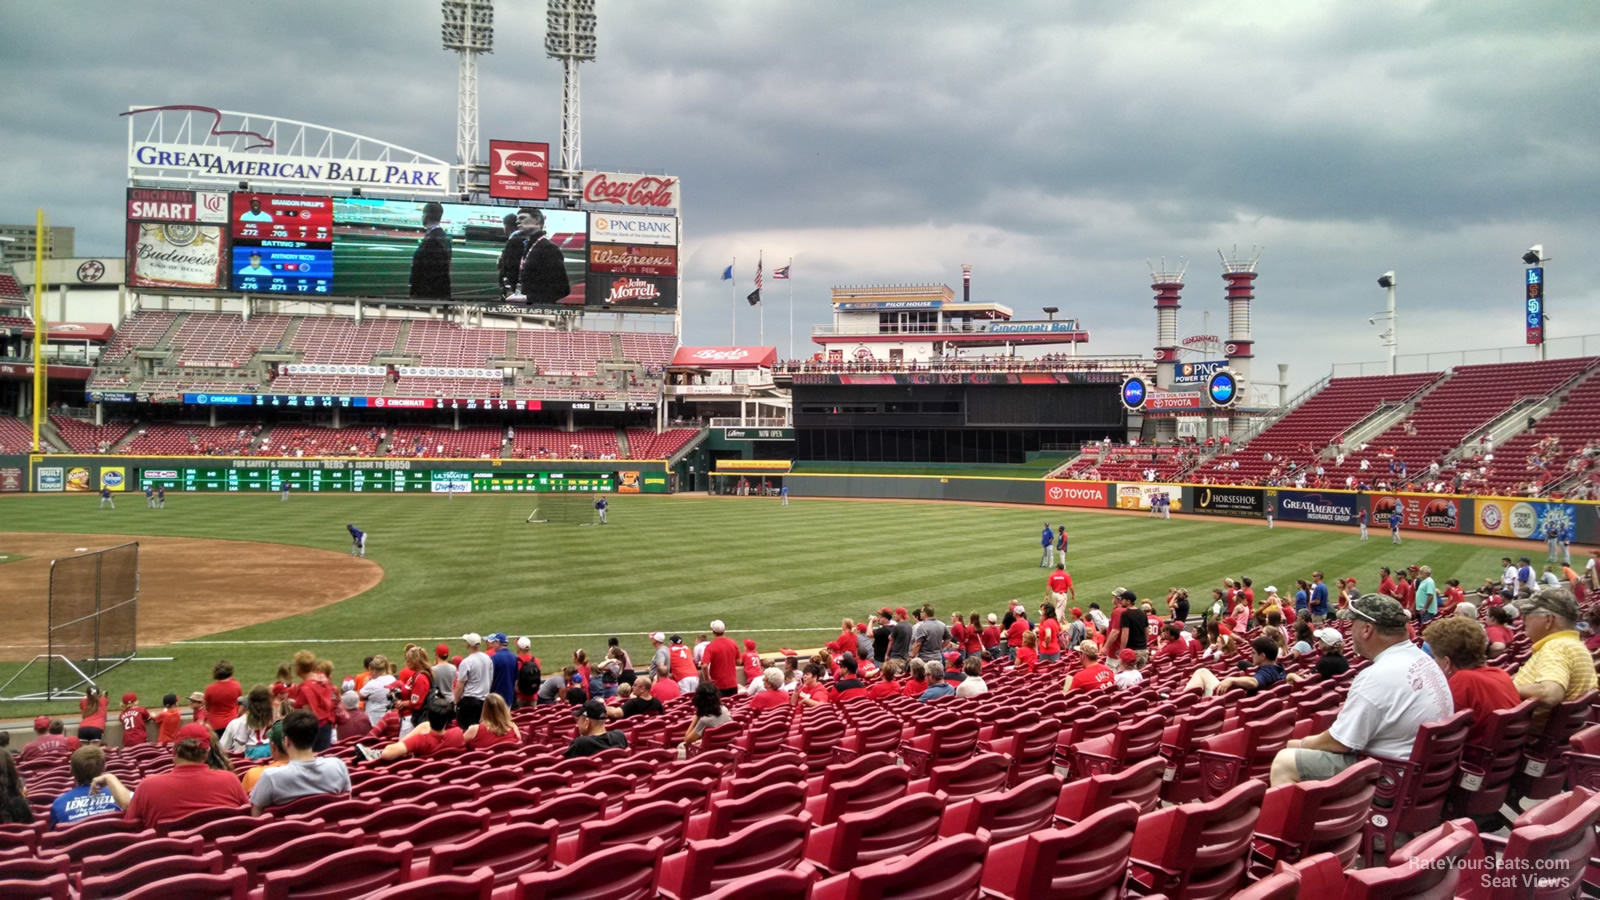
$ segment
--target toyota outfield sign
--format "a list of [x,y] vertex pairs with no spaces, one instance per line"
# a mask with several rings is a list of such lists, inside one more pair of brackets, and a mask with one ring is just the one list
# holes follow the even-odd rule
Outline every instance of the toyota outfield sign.
[[1063,506],[1097,508],[1108,508],[1110,492],[1107,482],[1086,482],[1063,480],[1047,480],[1045,490],[1045,503],[1049,506]]

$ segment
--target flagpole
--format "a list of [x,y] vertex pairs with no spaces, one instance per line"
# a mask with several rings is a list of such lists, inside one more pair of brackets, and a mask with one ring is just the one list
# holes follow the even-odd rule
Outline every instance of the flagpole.
[[[737,346],[737,323],[738,297],[737,278],[729,278],[732,291],[732,302],[731,331],[730,346]],[[736,267],[737,258],[734,257],[730,266],[730,271]]]
[[[759,310],[758,319],[759,323],[758,336],[758,346],[764,346],[764,312],[765,306],[758,294],[758,302]],[[761,272],[762,259],[761,254],[758,250],[758,272]],[[758,285],[757,289],[759,293],[761,285]]]
[[793,322],[793,290],[792,267],[792,256],[786,269],[789,292],[788,312],[789,316],[789,348],[788,359],[794,359]]

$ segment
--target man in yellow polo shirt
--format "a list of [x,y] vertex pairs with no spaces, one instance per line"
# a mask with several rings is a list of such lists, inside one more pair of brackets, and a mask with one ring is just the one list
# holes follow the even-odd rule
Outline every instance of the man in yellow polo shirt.
[[1591,655],[1582,642],[1575,626],[1579,610],[1572,594],[1567,588],[1545,587],[1516,602],[1528,637],[1533,642],[1531,656],[1515,674],[1513,680],[1521,698],[1538,700],[1541,709],[1536,718],[1542,720],[1552,707],[1597,689],[1596,667]]

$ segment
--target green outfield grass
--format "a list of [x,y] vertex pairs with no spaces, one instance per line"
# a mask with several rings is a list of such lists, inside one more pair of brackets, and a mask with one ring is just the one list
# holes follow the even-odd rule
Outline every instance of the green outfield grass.
[[[533,496],[443,497],[333,494],[297,495],[285,505],[274,496],[170,494],[166,510],[97,510],[95,497],[34,495],[0,500],[0,530],[214,537],[282,543],[282,567],[300,565],[297,546],[348,551],[345,523],[354,522],[369,532],[368,557],[383,566],[386,578],[371,591],[313,613],[234,629],[194,641],[141,649],[142,655],[175,657],[173,662],[134,662],[109,673],[102,681],[113,696],[132,689],[153,705],[168,690],[182,695],[205,686],[215,659],[229,658],[244,685],[271,680],[276,664],[305,646],[332,660],[340,674],[354,673],[364,655],[381,652],[397,659],[406,639],[431,645],[470,630],[530,634],[547,669],[581,646],[595,657],[614,633],[637,660],[648,655],[647,631],[661,629],[692,641],[712,617],[725,619],[734,638],[756,637],[762,650],[821,645],[846,615],[859,619],[879,607],[932,602],[940,614],[1001,611],[1005,600],[1019,596],[1035,606],[1045,591],[1038,536],[1045,519],[1066,523],[1072,536],[1070,566],[1083,606],[1123,586],[1159,600],[1170,586],[1188,587],[1196,610],[1223,576],[1251,576],[1259,592],[1271,583],[1292,594],[1294,579],[1320,567],[1329,578],[1353,574],[1369,589],[1381,564],[1430,563],[1440,581],[1453,575],[1469,585],[1498,572],[1499,548],[1409,539],[1398,549],[1381,533],[1360,544],[1354,530],[1266,529],[1262,524],[1195,518],[1153,521],[1140,514],[1090,513],[1037,508],[906,502],[796,501],[784,509],[774,499],[614,496],[609,526],[524,525]],[[36,705],[0,704],[0,717],[35,715]],[[1,663],[2,682],[17,666]]]

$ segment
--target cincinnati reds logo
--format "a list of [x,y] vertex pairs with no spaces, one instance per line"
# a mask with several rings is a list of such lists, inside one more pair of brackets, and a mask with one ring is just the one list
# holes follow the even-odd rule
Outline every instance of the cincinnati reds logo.
[[105,275],[105,265],[98,260],[89,260],[80,265],[77,270],[76,275],[79,281],[85,283],[96,283]]
[[1238,345],[1231,342],[1225,345],[1225,354],[1229,356],[1235,355],[1238,351]]

